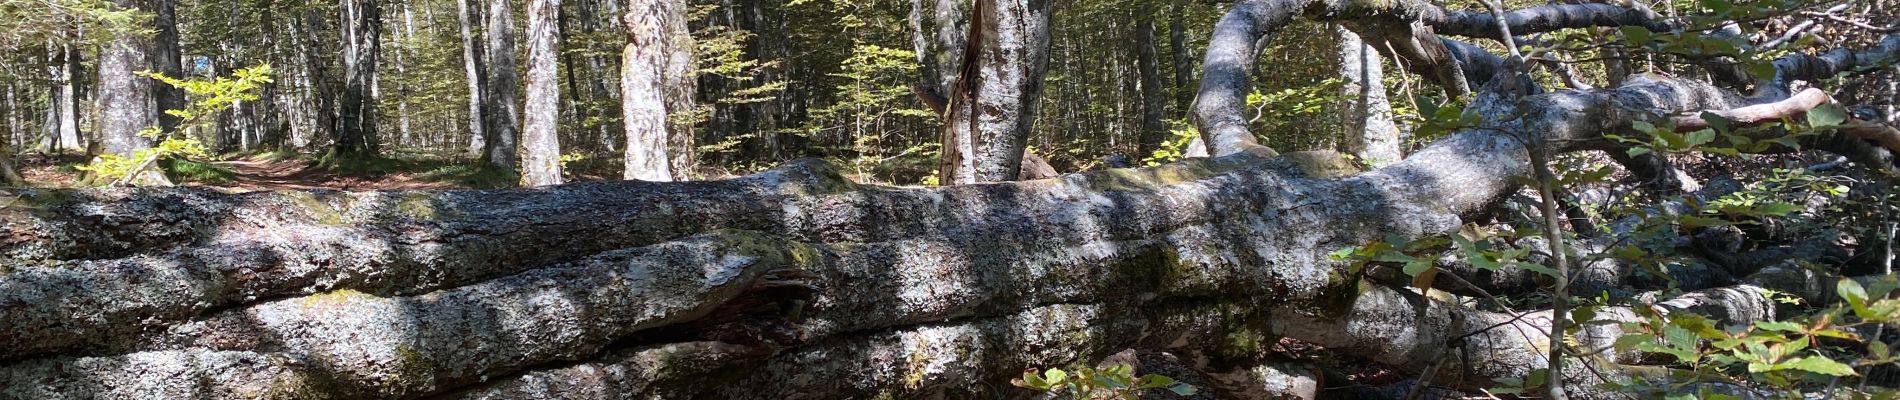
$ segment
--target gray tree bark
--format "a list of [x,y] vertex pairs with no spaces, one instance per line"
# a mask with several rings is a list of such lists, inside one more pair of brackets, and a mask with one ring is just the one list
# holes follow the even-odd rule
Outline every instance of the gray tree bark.
[[[942,44],[944,48],[961,48],[963,54],[952,58],[959,60],[955,83],[948,86],[949,103],[944,114],[943,152],[940,160],[939,177],[944,184],[1011,181],[1019,176],[1028,136],[1037,108],[1049,54],[1049,21],[1052,2],[1044,0],[979,0],[971,10],[968,34],[959,42]],[[936,13],[942,21],[948,11],[941,9]],[[959,24],[940,22],[940,26],[955,26]],[[939,40],[952,37],[939,34]]]
[[486,70],[482,56],[485,52],[482,47],[482,39],[472,31],[473,24],[479,23],[483,19],[477,14],[480,9],[470,5],[474,0],[456,0],[458,11],[458,18],[468,93],[468,124],[470,135],[468,154],[474,157],[481,158],[486,156],[486,152],[484,128],[485,124],[485,109],[482,95],[486,76]]
[[510,0],[486,0],[487,8],[484,14],[486,21],[484,33],[487,77],[482,98],[485,109],[481,112],[485,122],[483,132],[487,137],[484,141],[485,151],[482,160],[496,168],[512,171],[517,167],[517,144],[520,134],[520,82],[518,78],[512,5]]
[[376,101],[373,91],[377,78],[377,68],[380,57],[382,23],[380,2],[376,0],[345,0],[338,5],[341,11],[344,75],[344,85],[340,103],[338,127],[333,150],[336,155],[348,157],[374,157],[379,150],[378,123],[375,109]]
[[665,29],[663,83],[664,100],[667,111],[667,141],[670,169],[675,180],[686,180],[696,163],[695,117],[698,113],[694,98],[696,94],[697,67],[694,62],[695,46],[688,25],[687,16],[691,3],[684,0],[661,0],[669,3],[661,21]]
[[54,152],[65,151],[85,151],[79,130],[79,106],[78,76],[80,69],[80,53],[75,44],[67,43],[60,48],[61,57],[59,69],[59,86],[54,90],[56,94],[51,100],[56,102],[59,116],[57,122],[57,135],[48,135],[48,151]]
[[631,0],[624,20],[628,35],[628,42],[622,53],[623,58],[621,76],[622,110],[626,136],[623,178],[650,181],[672,181],[675,175],[669,149],[672,142],[669,121],[673,110],[668,107],[667,91],[672,50],[670,46],[677,42],[669,37],[675,34],[667,20],[672,19],[678,4],[671,0]]
[[560,162],[561,153],[558,134],[560,91],[557,75],[559,47],[557,42],[558,16],[561,0],[534,0],[528,9],[528,58],[529,64],[522,148],[521,184],[526,187],[562,184],[562,174]]
[[[104,152],[124,157],[152,146],[152,139],[137,135],[141,130],[158,125],[158,113],[153,79],[136,76],[135,72],[151,68],[152,39],[133,32],[114,33],[112,39],[102,46],[98,69],[98,100],[101,114],[99,136]],[[142,9],[150,4],[135,0],[117,0],[114,4],[121,9]]]
[[1138,159],[1145,157],[1169,139],[1169,131],[1164,119],[1167,112],[1166,108],[1170,98],[1162,88],[1156,45],[1154,22],[1154,11],[1150,8],[1144,7],[1136,10],[1135,38],[1133,51],[1136,55],[1141,113],[1141,132],[1134,156]]
[[[179,38],[177,7],[178,0],[144,0],[150,2],[154,28],[150,58],[151,70],[175,78],[184,76]],[[183,89],[160,83],[153,83],[153,89],[160,127],[167,132],[176,132],[181,118],[163,112],[167,110],[183,109],[187,106]]]
[[1341,151],[1352,154],[1367,165],[1380,166],[1391,163],[1403,158],[1401,133],[1392,119],[1392,110],[1385,93],[1381,61],[1377,51],[1366,46],[1357,34],[1343,28],[1337,28],[1339,43],[1340,74],[1345,80],[1341,88],[1344,101],[1341,110],[1344,117],[1345,135]]

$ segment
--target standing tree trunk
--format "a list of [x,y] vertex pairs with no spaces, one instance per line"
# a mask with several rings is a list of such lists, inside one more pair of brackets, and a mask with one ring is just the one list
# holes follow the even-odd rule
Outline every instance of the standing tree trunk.
[[520,89],[514,45],[513,13],[510,0],[488,0],[487,4],[485,38],[487,42],[487,77],[484,88],[483,104],[488,107],[483,110],[485,142],[484,160],[491,166],[506,170],[513,170],[517,164],[516,143],[519,133],[519,93]]
[[471,133],[468,154],[478,158],[485,157],[485,111],[482,93],[486,76],[485,66],[481,57],[483,51],[481,38],[472,32],[472,24],[482,19],[476,13],[481,10],[469,4],[476,0],[455,0],[458,8],[458,17],[468,92],[468,125]]
[[56,130],[57,135],[48,135],[48,151],[55,152],[66,150],[77,150],[82,151],[86,148],[81,142],[79,131],[79,94],[77,88],[78,74],[80,70],[80,54],[75,45],[69,42],[60,49],[61,60],[59,77],[60,83],[56,90],[56,97],[52,98],[57,102],[58,114]]
[[1169,38],[1171,55],[1173,62],[1173,89],[1175,106],[1178,111],[1184,113],[1189,112],[1194,92],[1193,69],[1191,62],[1192,55],[1186,47],[1185,22],[1182,0],[1175,0],[1170,6]]
[[670,168],[675,179],[685,180],[696,162],[695,155],[696,144],[693,128],[697,113],[694,97],[696,93],[696,76],[693,58],[694,45],[688,25],[686,12],[690,5],[686,0],[664,0],[667,4],[666,14],[663,14],[665,62],[663,70],[663,85],[664,101],[667,112],[667,140]]
[[[939,170],[940,181],[949,184],[1008,181],[1018,179],[1029,132],[1038,103],[1048,60],[1050,0],[978,0],[971,11],[970,27],[963,43],[944,43],[945,49],[962,48],[956,82],[949,91]],[[941,21],[952,14],[939,9],[940,26],[955,26],[954,21]],[[940,40],[950,35],[939,35]]]
[[[150,61],[152,70],[170,77],[179,78],[183,77],[176,8],[178,0],[145,0],[151,3],[155,33]],[[154,83],[153,88],[160,127],[166,132],[176,132],[181,121],[179,117],[165,113],[166,110],[177,110],[185,108],[185,95],[182,89],[159,83]]]
[[1136,148],[1136,160],[1145,157],[1168,139],[1168,130],[1164,121],[1168,99],[1162,90],[1157,55],[1153,11],[1144,7],[1137,10],[1134,49],[1136,56],[1141,112],[1141,131]]
[[557,21],[561,0],[533,0],[530,6],[528,17],[528,59],[529,63],[525,120],[522,141],[523,152],[521,174],[522,186],[542,186],[560,184],[562,180],[560,161],[560,149],[557,131],[559,112],[559,84],[557,80]]
[[380,5],[377,0],[345,0],[340,6],[342,13],[343,60],[345,69],[345,82],[341,105],[339,126],[334,150],[336,155],[348,157],[374,156],[378,151],[377,126],[373,88],[380,49],[380,36],[381,30]]
[[[104,153],[125,157],[152,146],[152,140],[137,134],[144,129],[158,124],[153,85],[155,81],[134,74],[152,66],[149,56],[152,40],[135,32],[116,32],[111,40],[103,45],[98,64],[98,100],[101,114],[99,135]],[[115,6],[127,9],[141,9],[148,4],[135,0],[115,0]]]
[[8,186],[26,186],[25,180],[17,171],[12,158],[15,153],[14,146],[14,136],[18,129],[16,114],[18,104],[14,93],[15,87],[12,82],[8,82],[6,87],[5,101],[0,103],[0,124],[4,124],[6,131],[0,134],[0,182]]
[[1342,151],[1353,155],[1363,162],[1376,167],[1394,162],[1403,157],[1399,130],[1392,120],[1392,111],[1383,86],[1381,61],[1377,51],[1367,46],[1359,36],[1344,28],[1335,28],[1338,33],[1339,41],[1340,73],[1346,82],[1342,86],[1345,135]]
[[670,58],[668,20],[674,14],[675,0],[631,0],[624,24],[628,30],[628,43],[624,49],[621,76],[622,108],[626,134],[623,178],[653,181],[671,181],[674,175],[668,151],[669,137],[669,111],[665,89],[667,84]]

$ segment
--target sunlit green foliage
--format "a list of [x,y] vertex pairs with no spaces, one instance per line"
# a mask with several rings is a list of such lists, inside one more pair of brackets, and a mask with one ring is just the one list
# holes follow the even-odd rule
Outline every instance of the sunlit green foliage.
[[1153,389],[1164,389],[1181,396],[1193,395],[1199,391],[1194,386],[1179,382],[1170,377],[1154,374],[1136,376],[1133,367],[1127,364],[1114,364],[1100,368],[1077,366],[1065,371],[1056,367],[1042,372],[1035,369],[1026,370],[1022,377],[1011,381],[1014,386],[1046,392],[1066,392],[1075,399],[1121,399],[1126,400],[1139,399],[1141,392]]

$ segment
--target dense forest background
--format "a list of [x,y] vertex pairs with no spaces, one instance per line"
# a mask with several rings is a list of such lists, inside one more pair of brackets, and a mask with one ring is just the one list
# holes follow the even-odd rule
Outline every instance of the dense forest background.
[[[941,120],[920,99],[918,89],[932,85],[930,32],[935,4],[928,1],[704,1],[681,4],[691,36],[689,83],[690,97],[669,123],[688,136],[669,143],[686,179],[747,174],[798,157],[823,157],[849,166],[865,180],[909,185],[931,181]],[[1047,79],[1030,146],[1062,172],[1099,167],[1110,154],[1130,164],[1157,159],[1156,150],[1180,152],[1188,129],[1186,112],[1197,84],[1196,71],[1221,4],[1189,1],[1068,1],[1054,8]],[[341,4],[329,1],[162,1],[175,8],[176,51],[184,78],[230,77],[238,69],[270,65],[274,81],[255,90],[259,97],[218,112],[213,121],[188,133],[219,154],[287,153],[318,157],[334,146],[347,70]],[[367,23],[379,24],[374,74],[368,85],[380,158],[484,160],[476,108],[493,78],[471,72],[498,64],[484,47],[507,35],[516,60],[527,60],[529,7],[454,1],[387,2]],[[34,7],[57,7],[49,13],[11,21],[0,76],[3,81],[7,152],[26,155],[30,166],[73,164],[75,159],[48,160],[44,155],[82,152],[99,139],[100,53],[129,17],[109,15],[104,2],[11,1],[6,15],[29,15]],[[625,1],[569,0],[555,14],[558,148],[575,179],[616,176],[626,142],[619,108]],[[1262,61],[1259,131],[1277,149],[1331,148],[1343,131],[1336,113],[1323,112],[1339,99],[1337,35],[1329,24],[1307,22],[1291,27]],[[490,172],[436,164],[436,176],[482,185],[508,184]],[[1386,83],[1396,93],[1416,91],[1394,75]],[[508,60],[523,78],[532,63]],[[486,20],[498,10],[507,18]]]

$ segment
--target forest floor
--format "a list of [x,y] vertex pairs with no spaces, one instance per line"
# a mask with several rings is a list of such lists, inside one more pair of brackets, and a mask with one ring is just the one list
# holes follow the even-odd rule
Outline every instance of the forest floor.
[[426,178],[418,173],[401,172],[382,174],[358,174],[338,172],[316,167],[311,161],[298,159],[281,160],[253,157],[253,158],[217,162],[213,164],[230,170],[233,174],[232,180],[220,182],[196,183],[241,191],[296,189],[377,190],[426,189],[447,189],[460,187],[450,182]]

